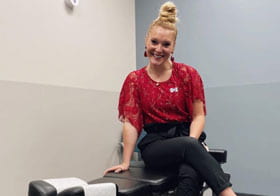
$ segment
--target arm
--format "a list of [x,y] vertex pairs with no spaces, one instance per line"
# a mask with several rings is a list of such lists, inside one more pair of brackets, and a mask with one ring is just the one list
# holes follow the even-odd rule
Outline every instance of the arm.
[[119,173],[119,172],[128,170],[130,163],[131,158],[134,151],[135,146],[138,136],[138,134],[136,128],[128,122],[124,122],[123,125],[123,130],[122,135],[124,144],[123,153],[123,162],[120,164],[112,167],[106,170],[105,170],[104,174],[108,173],[109,172],[114,172]]
[[136,72],[131,72],[127,77],[123,85],[120,93],[118,111],[119,109],[119,119],[123,122],[122,133],[123,141],[124,145],[123,150],[123,160],[121,164],[117,165],[105,170],[105,174],[109,172],[115,172],[117,173],[123,171],[128,170],[130,163],[131,158],[134,151],[135,145],[138,138],[138,131],[142,129],[142,111],[140,105],[140,101],[138,89],[138,84]]
[[193,137],[197,139],[199,138],[204,128],[205,124],[205,115],[203,107],[203,102],[199,100],[195,100],[193,103],[193,110],[192,119],[193,119],[190,126],[190,137]]
[[[193,119],[190,126],[190,137],[192,137],[198,139],[203,131],[205,124],[205,115],[203,102],[199,100],[195,100],[193,103],[193,113],[192,117]],[[202,144],[207,151],[209,151],[209,149],[205,143],[203,142]]]
[[130,162],[132,155],[134,151],[135,146],[138,136],[137,130],[136,129],[133,125],[128,122],[125,122],[123,126],[123,140],[124,144],[123,155],[123,163],[129,167]]

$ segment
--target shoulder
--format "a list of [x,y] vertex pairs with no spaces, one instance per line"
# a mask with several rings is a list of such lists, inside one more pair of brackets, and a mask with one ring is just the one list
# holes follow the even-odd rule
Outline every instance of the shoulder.
[[199,73],[197,71],[193,66],[182,63],[174,62],[174,66],[179,72],[183,72],[188,73],[195,72]]
[[174,62],[174,67],[175,69],[181,77],[186,78],[184,79],[190,78],[195,76],[199,76],[199,74],[197,70],[192,66],[182,63]]
[[134,82],[136,83],[139,79],[140,78],[143,76],[145,69],[145,67],[142,68],[138,70],[135,70],[129,73],[126,78],[126,82]]

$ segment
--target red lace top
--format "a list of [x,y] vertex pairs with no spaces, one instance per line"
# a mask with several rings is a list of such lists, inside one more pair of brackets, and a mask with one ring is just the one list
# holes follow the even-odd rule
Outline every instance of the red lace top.
[[177,121],[178,122],[190,122],[192,119],[192,102],[197,99],[202,101],[204,105],[204,112],[206,113],[203,83],[199,74],[193,67],[181,63],[173,62],[172,72],[171,76],[167,81],[161,82],[156,82],[151,79],[148,74],[145,67],[130,73],[125,80],[120,94],[118,110],[119,108],[119,118],[122,122],[129,121],[137,130],[140,135],[143,125],[151,123],[164,123]]

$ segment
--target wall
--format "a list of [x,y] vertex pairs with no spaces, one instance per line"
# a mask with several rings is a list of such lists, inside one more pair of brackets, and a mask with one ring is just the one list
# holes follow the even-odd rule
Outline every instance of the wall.
[[118,93],[126,74],[135,68],[135,40],[134,1],[126,0],[119,2],[111,0],[80,1],[80,5],[71,11],[66,7],[63,0],[37,1],[38,0],[22,1],[11,0],[7,1],[0,0],[0,57],[0,122],[1,126],[0,139],[0,152],[1,194],[10,196],[27,195],[28,183],[32,180],[48,178],[69,177],[79,177],[85,180],[90,180],[102,175],[104,169],[119,161],[118,152],[118,145],[121,135],[121,125],[118,121],[117,114]]
[[[278,131],[279,127],[280,106],[279,102],[280,96],[280,84],[279,75],[280,71],[279,60],[279,32],[280,28],[277,20],[280,16],[277,9],[280,3],[272,0],[231,0],[225,1],[211,0],[207,1],[199,0],[174,0],[179,10],[179,34],[177,40],[174,60],[192,65],[200,72],[205,84],[208,110],[206,130],[208,134],[208,144],[212,147],[226,148],[228,152],[228,163],[223,167],[227,172],[231,173],[235,191],[239,192],[261,194],[274,196],[278,195],[277,184],[280,180],[280,173],[278,167],[280,160],[278,154],[279,135]],[[143,55],[146,30],[151,21],[156,18],[161,4],[166,1],[150,0],[136,1],[136,34],[137,68],[143,67],[147,62]]]

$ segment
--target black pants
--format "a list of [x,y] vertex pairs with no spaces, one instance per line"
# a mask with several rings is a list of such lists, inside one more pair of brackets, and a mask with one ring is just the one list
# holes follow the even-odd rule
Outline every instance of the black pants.
[[201,189],[202,182],[205,180],[217,195],[223,190],[231,185],[219,164],[205,149],[202,145],[200,141],[206,138],[201,138],[198,140],[194,138],[188,137],[189,129],[189,123],[177,123],[169,125],[155,124],[151,126],[145,127],[148,133],[139,144],[143,160],[148,167],[159,169],[174,167],[178,167],[178,178],[179,182],[176,195],[179,196],[197,196]]

